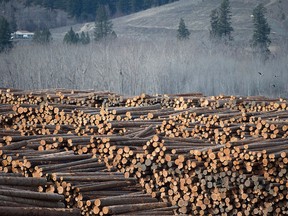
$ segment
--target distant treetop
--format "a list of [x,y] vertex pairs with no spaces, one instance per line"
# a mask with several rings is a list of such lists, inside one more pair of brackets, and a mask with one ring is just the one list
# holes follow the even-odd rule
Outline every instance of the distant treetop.
[[210,22],[211,26],[210,33],[211,38],[218,38],[218,39],[222,38],[226,39],[231,40],[233,39],[232,35],[231,35],[234,30],[232,26],[231,19],[232,13],[231,15],[231,10],[230,1],[228,0],[222,0],[222,2],[219,8],[212,10],[210,16]]
[[8,22],[4,17],[0,16],[0,52],[2,52],[12,47],[11,36],[11,32],[10,27]]
[[183,18],[181,18],[179,24],[179,26],[177,31],[178,33],[177,32],[177,37],[180,41],[181,40],[189,39],[190,33],[190,32],[187,28],[185,22]]
[[259,51],[264,54],[270,54],[269,46],[271,43],[270,35],[271,31],[271,27],[269,25],[265,16],[266,12],[267,14],[267,9],[265,8],[263,4],[259,4],[256,8],[253,9],[253,14],[252,19],[253,17],[254,31],[252,41],[252,46],[255,50]]
[[39,29],[35,31],[33,38],[33,40],[35,43],[42,44],[49,44],[52,40],[52,35],[49,29],[47,28],[43,28],[45,29],[39,30]]
[[99,41],[103,39],[106,39],[104,40],[111,38],[109,39],[115,38],[117,37],[116,33],[113,30],[113,23],[109,20],[108,19],[107,13],[105,8],[103,5],[98,8],[97,13],[95,24],[95,26],[94,37],[95,41]]

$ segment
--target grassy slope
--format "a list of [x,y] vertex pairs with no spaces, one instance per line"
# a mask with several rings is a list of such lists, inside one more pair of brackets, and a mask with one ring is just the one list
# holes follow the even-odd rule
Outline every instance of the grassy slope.
[[[116,33],[121,37],[145,38],[167,36],[175,37],[175,32],[178,27],[179,19],[184,17],[186,24],[195,37],[207,37],[210,25],[209,18],[212,9],[217,8],[220,4],[222,0],[181,0],[174,3],[140,12],[130,15],[114,19],[113,22]],[[272,0],[231,0],[232,12],[233,16],[232,19],[234,30],[234,37],[238,40],[252,36],[252,20],[250,16],[254,7],[259,3],[264,3],[268,10],[267,16],[273,32],[272,39],[287,38],[288,32],[288,2],[286,1]],[[78,24],[72,27],[77,31],[86,30],[93,32],[93,23],[89,23],[85,25]],[[55,34],[56,38],[61,38],[70,27],[65,27],[53,30]],[[286,20],[281,20],[282,13],[286,15]]]

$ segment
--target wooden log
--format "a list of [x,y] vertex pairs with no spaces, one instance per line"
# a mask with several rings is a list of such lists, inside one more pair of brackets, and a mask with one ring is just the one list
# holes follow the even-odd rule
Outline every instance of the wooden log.
[[78,186],[76,190],[79,192],[92,191],[96,191],[108,189],[114,188],[118,188],[131,185],[135,185],[135,182],[127,181],[107,181],[109,182],[105,182],[94,184],[96,183],[92,184],[83,186]]
[[8,207],[6,206],[13,207],[33,207],[33,205],[26,204],[9,201],[1,200],[0,203],[0,208],[3,207]]
[[154,198],[148,197],[141,197],[143,196],[137,197],[133,196],[129,197],[125,197],[121,196],[123,197],[110,197],[97,199],[94,201],[94,205],[97,206],[103,206],[120,205],[124,203],[127,204],[134,204],[147,203],[158,202],[158,200]]
[[46,184],[47,182],[48,181],[44,178],[30,178],[20,177],[4,176],[0,176],[0,185],[4,185],[27,186],[38,186],[42,185],[42,186]]
[[51,173],[51,171],[63,168],[72,167],[76,165],[79,165],[89,163],[95,162],[96,164],[98,161],[98,159],[96,158],[88,158],[90,159],[85,159],[71,162],[67,163],[64,163],[53,165],[39,166],[38,169],[39,167],[42,171],[46,172],[50,171]]
[[8,196],[0,195],[0,199],[3,201],[14,202],[25,204],[32,205],[36,207],[40,207],[57,208],[64,208],[65,206],[66,205],[62,202],[56,202],[39,200],[35,199],[31,199],[18,197],[12,197]]
[[156,203],[147,203],[124,205],[119,205],[103,207],[103,211],[104,215],[111,214],[119,214],[123,213],[134,212],[147,209],[152,209],[166,207],[169,205],[166,203],[158,202]]
[[14,190],[16,191],[10,190],[0,189],[0,195],[3,195],[13,197],[20,197],[24,198],[40,200],[55,201],[62,201],[64,200],[64,196],[63,195],[47,193],[42,193],[29,191],[19,190]]
[[60,208],[51,208],[23,207],[0,207],[0,215],[3,216],[12,216],[10,215],[19,216],[80,216],[80,210],[75,208],[74,209]]

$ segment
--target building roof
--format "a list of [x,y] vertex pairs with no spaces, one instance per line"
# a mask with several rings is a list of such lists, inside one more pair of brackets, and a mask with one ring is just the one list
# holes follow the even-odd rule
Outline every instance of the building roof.
[[23,30],[19,30],[14,33],[16,34],[21,34],[32,35],[35,33]]

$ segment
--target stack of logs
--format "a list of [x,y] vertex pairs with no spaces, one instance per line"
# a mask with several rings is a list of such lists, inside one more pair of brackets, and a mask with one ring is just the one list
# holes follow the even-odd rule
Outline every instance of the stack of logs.
[[[55,215],[65,207],[67,212],[85,215],[109,215],[114,214],[137,215],[163,215],[180,214],[203,215],[288,215],[288,197],[288,108],[286,99],[273,99],[260,96],[256,97],[216,96],[206,97],[199,93],[175,95],[157,95],[153,96],[142,94],[135,97],[123,97],[113,93],[59,89],[38,91],[26,91],[11,89],[0,89],[0,161],[0,196],[11,197],[4,202],[10,202],[13,197],[13,206],[18,208],[36,211],[41,208],[55,211]],[[11,184],[21,179],[38,182],[28,187],[13,187],[20,195],[6,192],[13,186],[3,184],[11,179]],[[17,202],[19,196],[34,200],[28,203]],[[47,202],[47,206],[41,205],[44,195]]]
[[13,173],[0,172],[0,214],[4,216],[5,215],[41,215],[47,215],[51,216],[54,215],[79,215],[80,211],[77,209],[67,209],[64,203],[64,196],[59,194],[49,193],[44,193],[38,192],[38,186],[44,186],[48,183],[46,178],[33,178],[23,177],[21,174]]

